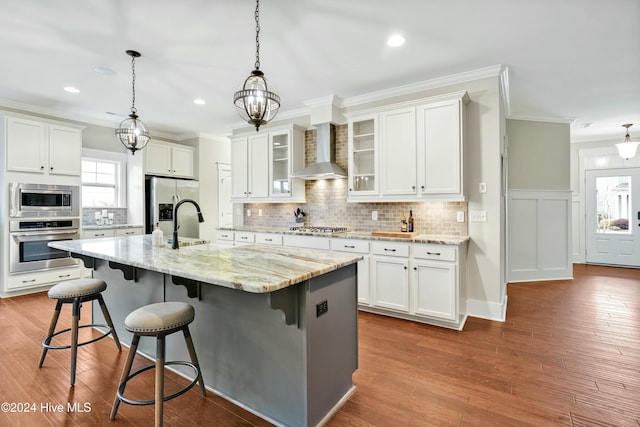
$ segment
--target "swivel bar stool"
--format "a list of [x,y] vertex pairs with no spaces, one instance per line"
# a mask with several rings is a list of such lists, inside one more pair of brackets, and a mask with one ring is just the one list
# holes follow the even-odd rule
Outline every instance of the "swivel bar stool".
[[[191,389],[198,382],[202,395],[206,396],[205,388],[195,350],[188,326],[195,318],[195,310],[191,305],[181,302],[164,302],[144,306],[134,311],[127,316],[124,322],[125,329],[134,334],[128,355],[114,401],[110,419],[114,421],[121,401],[133,405],[148,405],[155,404],[155,426],[163,426],[163,402],[179,396]],[[139,374],[155,367],[155,400],[134,400],[124,397],[125,388],[128,382]],[[196,375],[191,383],[179,391],[169,396],[164,397],[164,369],[165,365],[181,365],[191,367]],[[156,336],[156,359],[155,363],[142,368],[131,374],[131,370],[141,336]],[[186,345],[191,359],[191,363],[184,361],[165,361],[165,337],[179,331],[183,331]]]
[[[107,288],[106,282],[91,278],[84,278],[65,281],[53,286],[48,292],[48,297],[57,300],[56,306],[51,321],[48,333],[42,344],[43,348],[39,365],[40,369],[43,365],[48,350],[71,349],[70,374],[70,381],[71,387],[75,385],[76,374],[77,348],[81,346],[95,342],[111,334],[119,351],[121,351],[121,346],[115,329],[101,293]],[[81,303],[98,300],[98,301],[107,324],[95,324],[79,325]],[[72,304],[72,327],[55,332],[61,309],[63,304]],[[78,332],[80,328],[97,327],[108,328],[108,331],[97,337],[78,344]],[[62,346],[51,345],[51,341],[54,337],[67,332],[71,332],[71,344]]]

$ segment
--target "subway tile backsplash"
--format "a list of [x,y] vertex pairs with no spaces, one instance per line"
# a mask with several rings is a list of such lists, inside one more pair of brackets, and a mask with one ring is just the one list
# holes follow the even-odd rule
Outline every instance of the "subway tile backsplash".
[[[347,203],[347,179],[328,180],[306,181],[306,204],[290,204],[248,203],[244,205],[244,225],[252,226],[286,228],[301,225],[295,222],[294,212],[298,207],[307,213],[304,225],[311,226],[344,226],[354,231],[399,231],[403,211],[408,218],[409,210],[413,211],[415,231],[424,234],[434,234],[464,236],[468,234],[467,223],[468,222],[467,202],[368,203]],[[337,125],[336,130],[336,163],[347,171],[347,125]],[[315,130],[306,130],[305,135],[305,146],[306,164],[314,163],[316,155]],[[457,222],[456,212],[464,212],[465,222]],[[378,221],[372,220],[372,211],[377,211]],[[246,216],[247,209],[251,209],[252,215]],[[262,216],[257,215],[262,209]]]
[[127,208],[114,208],[112,207],[108,208],[82,208],[82,226],[96,226],[95,212],[102,212],[102,210],[106,210],[110,213],[113,213],[113,225],[120,225],[127,224],[127,220],[128,214]]

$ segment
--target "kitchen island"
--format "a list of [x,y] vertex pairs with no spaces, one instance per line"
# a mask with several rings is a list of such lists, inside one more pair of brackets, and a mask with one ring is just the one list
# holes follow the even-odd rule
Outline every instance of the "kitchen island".
[[[191,330],[207,388],[277,425],[308,426],[323,424],[353,392],[352,375],[357,368],[357,262],[362,258],[358,255],[296,248],[277,248],[260,245],[228,248],[207,244],[173,250],[165,246],[153,246],[149,235],[127,237],[51,242],[52,247],[69,251],[93,270],[93,276],[106,281],[109,287],[103,294],[120,338],[128,345],[132,335],[123,329],[123,320],[130,312],[146,304],[164,301],[184,301],[194,306],[196,314]],[[187,352],[179,338],[167,337],[167,360],[188,360]],[[142,339],[138,350],[149,356],[155,355],[155,342]],[[102,322],[100,310],[93,309],[94,322]]]

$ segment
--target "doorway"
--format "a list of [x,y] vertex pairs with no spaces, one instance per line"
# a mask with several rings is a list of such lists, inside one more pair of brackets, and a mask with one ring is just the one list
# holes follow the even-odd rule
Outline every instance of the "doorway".
[[585,220],[586,258],[587,263],[640,267],[640,168],[631,168],[627,169],[586,170],[586,216]]

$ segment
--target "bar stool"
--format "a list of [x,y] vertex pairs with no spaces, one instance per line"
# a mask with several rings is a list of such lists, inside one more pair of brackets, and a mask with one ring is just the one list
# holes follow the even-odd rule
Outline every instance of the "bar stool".
[[[121,351],[121,346],[115,329],[101,293],[107,288],[106,282],[91,278],[84,278],[65,281],[53,286],[48,292],[48,297],[57,300],[56,306],[51,321],[48,333],[42,344],[43,349],[39,365],[40,369],[43,365],[48,350],[71,349],[70,382],[71,386],[75,385],[76,374],[77,348],[81,346],[95,342],[111,334],[119,351]],[[107,324],[95,324],[79,325],[81,303],[98,300],[98,301]],[[58,332],[55,332],[61,309],[63,304],[72,304],[72,327]],[[108,331],[97,337],[78,344],[78,332],[80,328],[97,327],[108,328]],[[54,337],[67,332],[71,332],[71,345],[57,346],[51,345],[51,341]]]
[[[110,417],[111,421],[115,419],[121,401],[133,405],[146,405],[155,404],[155,426],[163,426],[163,403],[183,394],[199,383],[202,395],[206,396],[205,388],[195,350],[188,326],[194,320],[195,310],[191,305],[181,302],[164,302],[144,306],[134,311],[127,316],[124,322],[125,328],[134,334],[130,348],[128,357],[124,367]],[[134,400],[124,397],[125,388],[129,380],[146,371],[155,368],[155,400]],[[164,369],[165,365],[181,365],[191,367],[196,375],[195,379],[188,385],[179,391],[169,396],[164,397]],[[142,368],[131,374],[131,370],[141,336],[156,336],[156,363]],[[191,363],[184,361],[165,361],[165,337],[180,330],[183,332],[187,348],[191,359]]]

